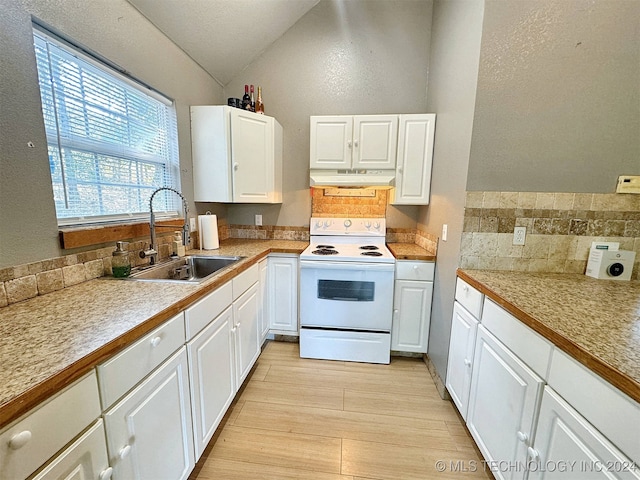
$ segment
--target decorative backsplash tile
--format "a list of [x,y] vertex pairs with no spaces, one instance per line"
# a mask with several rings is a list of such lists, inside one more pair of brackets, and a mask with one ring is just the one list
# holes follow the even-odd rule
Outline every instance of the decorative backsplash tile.
[[370,197],[346,196],[336,196],[329,193],[335,189],[312,188],[312,216],[341,217],[341,216],[358,217],[384,218],[386,214],[386,208],[388,200],[388,191],[380,189],[374,190],[375,196]]
[[[632,278],[639,278],[640,246],[640,195],[621,194],[543,193],[531,192],[467,192],[461,251],[460,267],[466,268],[548,272],[584,273],[590,246],[593,241],[620,241],[620,249],[637,251],[636,261]],[[525,226],[527,230],[525,246],[516,246],[512,244],[514,226]]]

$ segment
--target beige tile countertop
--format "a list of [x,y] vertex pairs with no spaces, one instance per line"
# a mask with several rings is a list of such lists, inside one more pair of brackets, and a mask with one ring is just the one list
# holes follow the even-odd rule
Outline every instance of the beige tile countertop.
[[564,351],[640,403],[640,280],[631,282],[594,279],[581,274],[564,274],[458,270],[458,276],[472,285]]
[[408,243],[388,243],[387,246],[397,260],[412,260],[435,261],[436,257],[436,253],[425,249],[416,244]]
[[309,243],[298,241],[230,239],[222,242],[218,250],[186,252],[195,254],[240,256],[247,257],[202,284],[190,284],[134,281],[104,277],[0,308],[0,427],[9,423],[60,389],[76,380],[98,364],[184,309],[192,303],[248,268],[270,253],[301,253]]

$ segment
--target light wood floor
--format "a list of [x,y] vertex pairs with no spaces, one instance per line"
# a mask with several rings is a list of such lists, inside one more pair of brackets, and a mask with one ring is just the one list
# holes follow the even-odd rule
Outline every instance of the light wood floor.
[[[441,400],[424,363],[420,359],[393,358],[390,366],[318,360],[300,359],[298,343],[269,342],[265,346],[252,376],[231,410],[226,422],[197,465],[191,479],[206,480],[243,479],[275,480],[290,479],[347,480],[387,479],[400,480],[420,479],[493,478],[482,471],[481,459],[459,416],[450,402]],[[463,467],[473,470],[473,461],[477,464],[478,472],[460,473]],[[437,472],[436,461],[444,461],[445,472]],[[452,470],[452,465],[460,468],[457,472]]]

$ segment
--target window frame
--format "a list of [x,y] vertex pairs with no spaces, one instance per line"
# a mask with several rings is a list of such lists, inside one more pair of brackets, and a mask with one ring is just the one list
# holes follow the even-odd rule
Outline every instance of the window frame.
[[[35,51],[36,35],[70,55],[98,70],[101,75],[111,77],[111,81],[118,82],[168,107],[169,123],[170,131],[167,132],[167,152],[164,162],[158,162],[145,154],[132,148],[123,154],[124,149],[104,142],[81,141],[82,147],[87,146],[86,150],[89,154],[107,157],[111,154],[116,159],[122,159],[132,162],[138,167],[148,162],[164,165],[165,171],[163,175],[164,184],[148,186],[140,183],[132,184],[131,187],[141,189],[140,193],[145,190],[149,190],[149,198],[156,188],[168,186],[181,191],[177,111],[175,101],[129,75],[126,71],[113,63],[41,25],[34,20],[32,24]],[[83,215],[64,217],[58,216],[58,209],[56,206],[56,217],[59,228],[73,228],[73,227],[135,223],[149,219],[149,210],[147,202],[147,208],[140,211],[111,214]],[[154,201],[154,212],[159,220],[178,218],[184,214],[182,203],[175,195],[160,194]],[[47,139],[47,150],[54,149],[58,151],[59,159],[64,148],[70,149],[68,142],[60,141],[58,118],[56,114],[56,137],[45,129],[45,135]],[[50,167],[50,178],[55,189],[53,174]],[[40,80],[40,72],[38,72],[38,85],[42,95]],[[103,182],[96,182],[95,185],[108,185]],[[140,208],[145,206],[144,202],[139,202]],[[48,152],[48,159],[51,164],[51,156]],[[66,186],[62,183],[67,198]],[[43,105],[43,124],[45,119]],[[97,164],[100,160],[94,160]]]

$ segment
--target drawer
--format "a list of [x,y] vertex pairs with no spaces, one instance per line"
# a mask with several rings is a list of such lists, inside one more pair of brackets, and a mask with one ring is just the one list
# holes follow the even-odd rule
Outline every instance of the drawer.
[[398,260],[396,263],[396,279],[401,280],[433,281],[434,278],[435,262],[406,261]]
[[235,300],[247,290],[251,286],[259,280],[259,268],[258,264],[255,264],[237,276],[232,280],[233,296],[233,300]]
[[553,352],[548,382],[550,386],[607,438],[636,463],[640,463],[640,443],[638,435],[638,425],[640,425],[640,404],[629,397],[599,376],[557,348]]
[[232,303],[232,282],[228,282],[185,310],[185,326],[186,340],[188,341],[192,338],[205,327]]
[[103,409],[107,409],[111,405],[159,365],[181,346],[185,343],[184,322],[184,315],[180,313],[101,365],[97,367],[99,386]]
[[457,278],[455,293],[455,299],[473,315],[479,319],[481,315],[484,295],[460,278]]
[[6,428],[0,435],[0,479],[20,479],[25,478],[38,468],[82,431],[99,417],[101,413],[96,374],[92,372],[71,386],[44,402],[15,423]]
[[553,349],[553,345],[541,336],[488,298],[484,303],[481,323],[529,367],[541,377],[546,380]]

